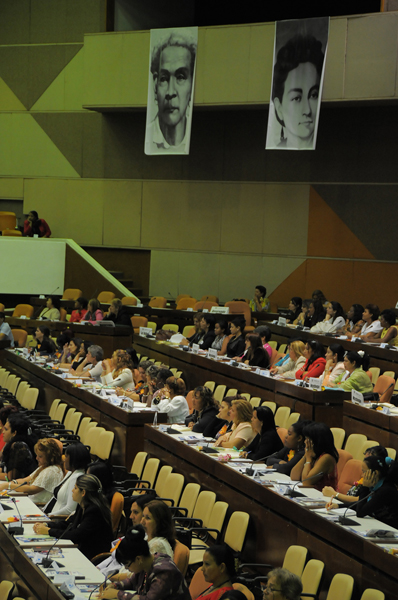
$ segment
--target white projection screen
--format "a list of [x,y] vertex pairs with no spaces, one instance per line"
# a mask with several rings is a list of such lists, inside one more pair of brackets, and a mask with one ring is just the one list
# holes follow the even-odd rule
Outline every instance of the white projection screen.
[[48,295],[52,293],[56,295],[62,295],[64,288],[65,264],[66,243],[62,240],[41,239],[0,237],[1,277],[0,294],[15,294]]

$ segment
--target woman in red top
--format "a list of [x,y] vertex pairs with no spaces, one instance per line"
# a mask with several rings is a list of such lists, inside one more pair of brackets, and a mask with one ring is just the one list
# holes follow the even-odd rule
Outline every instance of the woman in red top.
[[325,357],[325,351],[322,345],[318,342],[313,340],[309,340],[303,353],[305,358],[307,359],[304,365],[296,373],[296,379],[307,380],[311,377],[319,377],[324,372],[326,363]]
[[30,211],[27,220],[24,221],[24,236],[31,237],[35,235],[39,237],[45,237],[49,238],[51,235],[51,231],[49,226],[44,219],[39,219],[37,211]]
[[327,424],[311,422],[303,428],[303,434],[305,438],[305,452],[303,457],[292,469],[290,475],[292,480],[297,481],[302,481],[304,487],[313,487],[321,492],[325,485],[333,487],[338,492],[338,483],[337,464],[339,455],[334,444],[333,434]]
[[227,546],[213,545],[204,552],[202,569],[204,578],[206,582],[212,584],[196,598],[203,600],[218,600],[227,591],[233,589],[232,580],[235,574],[235,569],[233,553]]

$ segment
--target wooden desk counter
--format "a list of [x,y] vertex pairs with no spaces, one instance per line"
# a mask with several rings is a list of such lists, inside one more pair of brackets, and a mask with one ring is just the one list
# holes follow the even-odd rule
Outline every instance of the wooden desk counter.
[[300,388],[291,383],[264,376],[258,375],[251,371],[236,368],[219,361],[214,361],[202,356],[183,351],[166,344],[161,344],[147,338],[134,335],[134,348],[142,355],[148,356],[183,371],[190,389],[203,384],[209,380],[214,380],[218,384],[223,384],[230,388],[236,388],[241,392],[247,392],[266,401],[275,401],[278,405],[290,407],[292,411],[299,412],[303,418],[326,422],[330,426],[342,426],[343,408],[343,401],[351,396],[347,393],[330,391],[315,392],[307,388]]
[[349,401],[345,401],[343,407],[343,428],[345,429],[347,436],[353,433],[363,433],[369,439],[374,440],[386,447],[394,448],[398,452],[398,416],[387,415],[375,410],[355,404]]
[[322,560],[325,564],[325,579],[324,586],[329,585],[331,577],[337,572],[349,573],[353,576],[361,594],[366,587],[372,587],[383,590],[389,599],[395,597],[398,580],[397,559],[393,556],[387,554],[376,545],[366,541],[337,524],[330,522],[313,512],[299,505],[292,500],[281,496],[244,475],[151,427],[145,426],[145,451],[173,466],[175,471],[183,474],[187,482],[195,482],[200,484],[202,488],[214,491],[217,495],[217,500],[226,501],[229,505],[228,518],[233,511],[242,510],[250,513],[250,523],[243,552],[243,562],[253,562],[282,564],[285,552],[291,544],[306,545],[312,558]]
[[[144,424],[153,422],[154,412],[128,412],[108,402],[103,398],[86,390],[73,386],[70,380],[63,379],[35,364],[9,351],[0,350],[0,364],[30,383],[30,385],[39,389],[39,400],[38,407],[48,411],[54,399],[60,398],[85,416],[89,416],[107,430],[115,432],[115,440],[111,458],[112,463],[129,467],[132,463],[136,453],[142,450],[144,442],[144,433],[143,428]],[[167,415],[158,413],[158,421],[165,423]]]
[[21,328],[33,334],[37,327],[44,326],[49,328],[51,333],[56,337],[62,332],[66,330],[72,330],[74,337],[78,337],[85,341],[89,341],[93,344],[101,346],[104,351],[105,358],[110,358],[115,350],[119,349],[123,349],[131,347],[131,337],[133,333],[133,329],[125,326],[112,326],[70,323],[66,321],[56,321],[32,319],[22,319],[15,317],[7,317],[5,321],[13,328]]

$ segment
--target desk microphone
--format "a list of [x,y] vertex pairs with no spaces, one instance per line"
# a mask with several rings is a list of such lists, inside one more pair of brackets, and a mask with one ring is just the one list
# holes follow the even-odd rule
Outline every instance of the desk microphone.
[[280,451],[277,451],[269,455],[252,461],[250,466],[246,468],[245,473],[245,474],[250,476],[254,475],[254,469],[252,468],[254,464],[264,461],[269,458],[272,457],[278,453]]
[[15,498],[12,498],[12,502],[13,502],[15,506],[19,516],[19,524],[17,523],[11,523],[8,527],[8,532],[12,535],[22,535],[24,532],[24,528],[22,522],[22,517],[20,512]]
[[97,585],[91,592],[89,596],[89,600],[91,600],[91,597],[94,591],[98,589],[100,586],[105,584],[107,580],[114,576],[115,575],[119,572],[119,569],[116,569],[112,571],[107,575],[102,583]]
[[324,475],[324,472],[320,472],[313,475],[295,483],[292,488],[288,488],[288,489],[285,495],[292,498],[302,496],[301,492],[296,492],[295,489],[298,485],[319,476]]
[[359,523],[347,517],[346,516],[347,511],[354,506],[366,499],[371,495],[373,494],[373,490],[370,492],[363,498],[353,503],[349,506],[346,509],[343,515],[338,517],[338,522],[342,525],[359,525]]
[[[63,538],[69,529],[70,530],[74,523],[70,523],[67,527],[62,533],[60,537],[56,539],[55,543],[50,547],[46,555],[42,560],[39,566],[43,566],[44,568],[48,568],[52,566],[53,561],[49,556],[49,555],[51,551],[59,541],[59,540]],[[63,565],[59,565],[57,566],[61,566]]]

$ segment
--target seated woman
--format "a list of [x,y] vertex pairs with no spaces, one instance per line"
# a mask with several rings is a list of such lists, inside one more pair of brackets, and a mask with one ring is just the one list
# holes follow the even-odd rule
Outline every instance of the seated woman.
[[251,423],[253,412],[251,404],[246,400],[233,400],[230,412],[230,416],[233,423],[231,431],[219,437],[215,444],[216,447],[233,448],[240,449],[247,446],[253,439],[255,435],[252,428]]
[[[145,538],[145,531],[140,525],[136,528],[129,530],[119,545],[116,551],[116,560],[132,572],[132,577],[111,584],[100,593],[99,597],[107,599],[116,598],[123,600],[131,600],[134,596],[138,596],[143,600],[191,600],[187,586],[181,573],[169,555],[160,553],[153,556],[150,551],[149,545]],[[133,590],[131,594],[127,590]]]
[[310,423],[310,421],[302,421],[300,420],[290,426],[287,432],[283,448],[273,456],[267,459],[266,463],[267,467],[270,467],[283,474],[290,475],[292,469],[300,460],[304,455],[305,446],[304,445],[304,436],[303,431],[304,427]]
[[14,406],[10,405],[5,405],[0,410],[0,456],[2,453],[2,451],[6,444],[4,439],[3,434],[4,427],[10,415],[18,412],[18,408]]
[[61,319],[60,318],[60,299],[54,296],[48,296],[46,303],[46,307],[40,312],[39,319],[57,320]]
[[[73,375],[78,375],[77,370],[80,365],[84,362],[87,355],[88,350],[91,345],[92,344],[88,341],[85,340],[80,343],[79,351],[74,357],[70,366],[69,373]],[[76,344],[76,337],[75,342]]]
[[229,328],[229,324],[227,320],[220,318],[218,318],[215,323],[214,332],[216,337],[215,338],[211,345],[211,349],[215,349],[219,352],[222,348],[225,338],[230,335]]
[[245,344],[246,348],[242,356],[236,359],[239,362],[243,362],[251,366],[259,367],[264,369],[268,367],[270,362],[270,358],[268,353],[263,347],[261,338],[259,334],[256,333],[246,334],[245,340]]
[[69,321],[71,323],[76,322],[80,322],[85,319],[84,318],[87,312],[88,308],[88,302],[85,298],[81,297],[79,297],[75,302],[74,309],[71,314]]
[[328,302],[324,294],[321,290],[317,289],[318,290],[314,290],[312,294],[312,300],[320,302],[326,309]]
[[[352,482],[352,487],[344,494],[338,492],[333,488],[329,486],[325,486],[322,490],[322,494],[325,496],[331,497],[331,500],[327,503],[326,508],[329,510],[338,508],[342,505],[332,502],[335,498],[346,504],[350,504],[359,501],[359,491],[363,484],[363,476],[356,482]],[[364,454],[365,459],[366,457],[373,456],[383,461],[388,465],[391,465],[393,461],[388,455],[387,450],[382,446],[373,446],[375,447],[368,448]]]
[[292,297],[289,304],[289,312],[287,316],[287,323],[294,323],[299,317],[302,312],[302,298],[300,297]]
[[296,372],[296,379],[308,380],[311,377],[319,377],[324,371],[326,363],[325,357],[325,352],[322,344],[314,340],[308,340],[304,352],[304,356],[306,360],[305,364]]
[[202,317],[204,313],[200,312],[197,312],[193,317],[193,326],[195,331],[194,332],[191,336],[187,337],[187,341],[188,341],[190,346],[194,345],[192,344],[197,344],[201,337],[201,333],[200,324]]
[[203,313],[200,322],[200,326],[201,336],[198,342],[197,342],[202,350],[208,350],[211,346],[215,339],[216,335],[214,330],[215,328],[214,316],[209,313]]
[[312,327],[319,322],[323,321],[326,315],[324,306],[321,301],[317,300],[312,300],[310,304],[310,308],[309,308],[305,322],[305,326]]
[[[158,369],[154,380],[148,379],[148,389],[147,402],[152,395],[152,402],[155,400],[159,402],[167,398],[169,393],[166,387],[166,380],[173,376],[173,374],[168,367],[161,366],[156,368]],[[151,371],[148,369],[148,373]],[[185,385],[182,379],[182,383]]]
[[226,354],[229,358],[238,357],[242,355],[245,349],[245,341],[243,333],[246,325],[246,320],[242,317],[237,317],[231,322],[230,326],[231,336],[226,346]]
[[217,420],[218,406],[215,400],[214,400],[212,391],[208,388],[204,386],[199,386],[194,389],[194,393],[192,399],[193,411],[185,420],[185,424],[195,432],[202,433],[206,430],[209,437],[214,437],[219,428],[219,421]]
[[51,355],[56,352],[56,347],[53,341],[50,337],[50,331],[48,327],[43,326],[39,326],[35,332],[35,337],[37,341],[37,346],[31,351],[34,353],[38,353],[42,356]]
[[87,321],[91,323],[95,323],[99,321],[103,320],[104,316],[99,302],[95,297],[88,302],[88,310],[83,320],[81,321]]
[[392,464],[374,456],[369,456],[363,460],[363,482],[359,492],[359,501],[355,508],[358,517],[370,516],[396,529],[398,528],[398,466],[394,461]]
[[295,340],[290,342],[289,347],[289,361],[284,362],[280,367],[274,366],[269,370],[272,374],[281,376],[285,379],[296,379],[296,372],[303,367],[306,361],[304,354],[305,348],[305,344],[300,340]]
[[276,568],[269,572],[267,584],[263,592],[263,600],[300,600],[303,590],[303,586],[300,577],[284,568]]
[[338,476],[337,473],[337,464],[339,455],[335,447],[333,435],[329,427],[323,423],[310,423],[303,428],[303,434],[305,437],[305,451],[304,455],[296,465],[292,468],[290,475],[292,480],[302,482],[303,487],[314,487],[320,491],[327,485],[337,489]]
[[52,536],[58,538],[62,535],[63,539],[70,539],[89,560],[99,553],[109,551],[113,537],[110,508],[107,501],[102,493],[102,486],[98,478],[93,475],[82,475],[77,478],[72,494],[73,499],[78,505],[77,510],[66,521],[54,521],[49,527],[44,523],[36,523],[33,528],[36,534]]
[[103,496],[105,497],[110,507],[112,519],[112,528],[115,533],[117,531],[123,511],[124,501],[122,494],[115,489],[115,483],[113,477],[112,469],[109,463],[99,462],[93,462],[88,465],[87,474],[96,476],[101,483]]
[[186,387],[183,379],[172,376],[166,380],[166,393],[169,396],[162,400],[154,399],[152,402],[152,407],[153,409],[163,413],[167,413],[167,419],[168,423],[183,423],[189,415],[189,409],[187,401],[184,395],[186,391]]
[[113,321],[117,325],[132,327],[130,314],[127,307],[123,305],[120,299],[114,298],[111,303],[109,309],[107,316],[105,316],[103,320],[107,321],[108,320]]
[[253,414],[251,422],[255,437],[242,454],[243,457],[248,458],[255,461],[267,458],[284,447],[280,437],[277,432],[274,419],[274,415],[271,409],[266,406],[260,406],[253,409]]
[[303,327],[310,327],[310,319],[309,312],[312,301],[311,299],[306,299],[302,301],[301,311],[297,318],[293,320],[293,325],[299,325]]
[[353,304],[350,308],[346,316],[346,324],[343,333],[350,338],[355,335],[359,334],[364,324],[362,317],[364,311],[364,307],[359,304]]
[[343,361],[345,352],[344,348],[339,344],[336,343],[329,346],[326,352],[326,362],[325,369],[323,374],[323,378],[322,385],[325,387],[333,385],[338,377],[344,373],[346,369]]
[[272,333],[269,327],[265,326],[261,325],[263,326],[258,326],[254,331],[253,333],[258,334],[260,335],[262,344],[264,349],[268,353],[270,360],[272,357],[272,348],[269,343],[270,339],[271,339]]
[[86,446],[80,442],[76,442],[67,446],[65,450],[65,459],[64,466],[66,473],[59,485],[54,488],[52,499],[46,505],[42,510],[52,518],[56,516],[69,515],[76,510],[77,504],[72,497],[72,491],[75,485],[77,478],[85,473],[88,466],[91,461],[90,453]]
[[148,503],[143,510],[143,514],[141,522],[147,536],[150,551],[152,554],[159,553],[166,554],[173,559],[174,550],[176,542],[176,536],[174,524],[170,509],[163,501],[155,499]]
[[383,329],[377,332],[372,341],[373,342],[387,343],[394,346],[398,345],[398,329],[396,325],[396,316],[394,310],[386,309],[381,312],[380,319],[380,324]]
[[[230,410],[234,399],[245,399],[238,395],[236,396],[227,396],[222,399],[220,406],[219,411],[217,415],[217,424],[218,430],[214,437],[216,439],[228,432],[231,431],[233,424],[230,414]],[[203,437],[213,437],[209,434],[214,434],[214,424],[215,423],[211,422],[209,428],[203,431]]]
[[75,360],[79,361],[80,358],[81,346],[83,342],[80,338],[71,338],[69,343],[65,343],[62,354],[60,358],[58,366],[65,369],[70,369],[71,365]]
[[5,444],[2,454],[2,472],[0,472],[0,481],[4,481],[9,482],[15,479],[24,478],[29,475],[38,467],[35,459],[34,448],[37,438],[32,432],[28,419],[19,413],[9,415],[3,429],[3,437]]
[[330,387],[336,388],[337,387],[346,391],[356,390],[362,393],[372,392],[373,388],[371,380],[365,371],[369,369],[369,356],[362,351],[358,352],[350,351],[345,355],[343,360],[345,369],[345,372],[337,377],[334,382]]
[[101,382],[105,385],[112,387],[121,387],[125,389],[131,385],[133,381],[132,366],[132,362],[130,357],[125,350],[116,350],[113,354],[111,359],[109,359],[102,361],[103,369],[101,377]]
[[376,337],[377,333],[382,330],[382,326],[379,320],[380,310],[378,306],[374,304],[367,304],[364,311],[362,316],[363,318],[364,324],[360,332],[359,337],[364,341],[372,341]]
[[344,329],[346,322],[345,314],[343,309],[340,303],[333,301],[328,303],[326,311],[326,316],[324,320],[316,324],[311,327],[311,332],[316,333],[334,333],[339,332]]
[[228,591],[233,589],[232,582],[236,574],[234,557],[232,551],[225,545],[213,545],[204,552],[202,570],[205,581],[211,585],[196,597],[202,600],[218,600]]
[[146,372],[149,367],[154,365],[149,361],[142,361],[139,365],[137,369],[133,371],[133,383],[125,390],[121,387],[116,387],[116,394],[120,396],[126,396],[136,402],[143,402],[143,396],[148,394],[148,389],[147,376]]
[[61,451],[57,441],[51,438],[43,438],[36,443],[34,449],[35,449],[38,468],[26,477],[18,479],[14,479],[8,483],[0,483],[0,490],[11,490],[18,487],[18,492],[24,493],[34,502],[46,503],[52,498],[54,490],[60,483],[64,476]]
[[267,292],[265,286],[259,285],[255,287],[254,297],[249,303],[251,311],[256,312],[270,312],[270,301],[266,296]]

